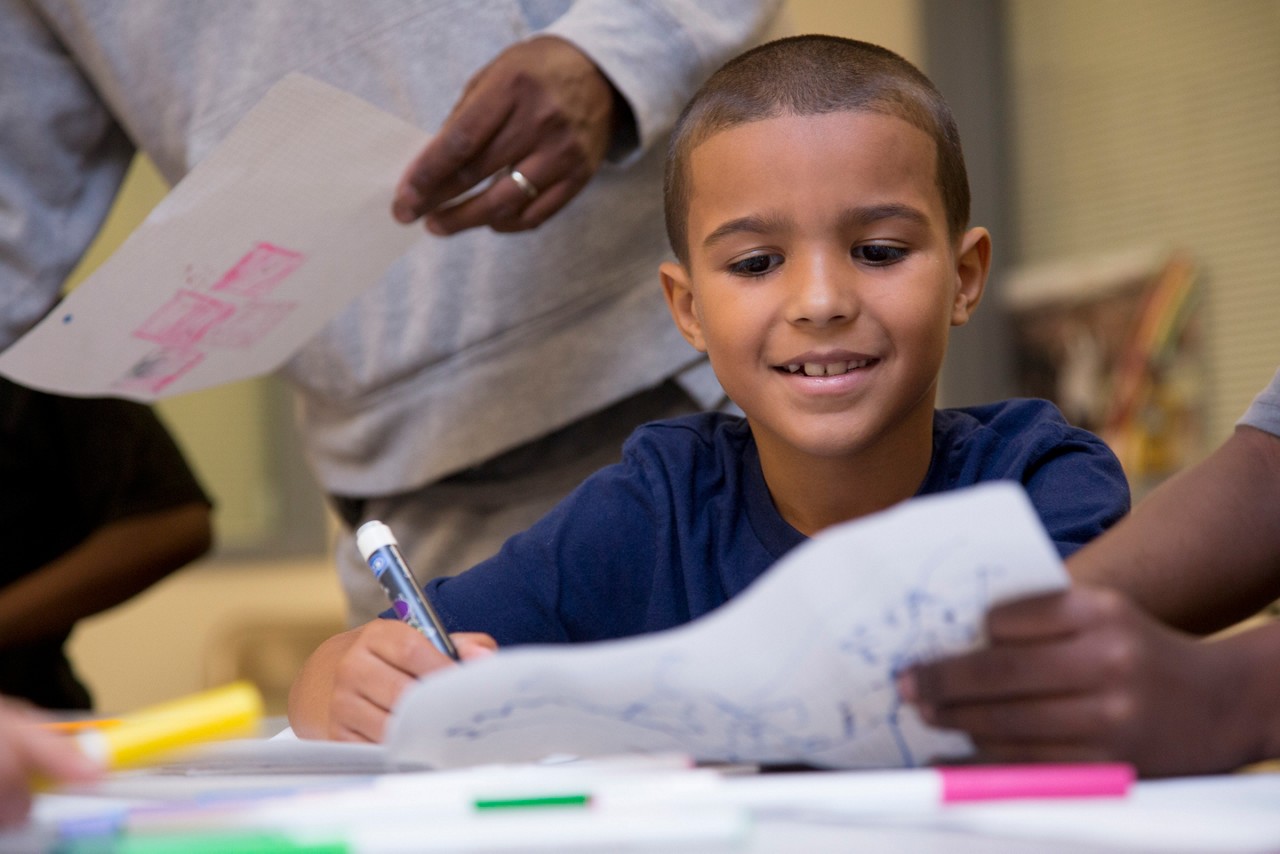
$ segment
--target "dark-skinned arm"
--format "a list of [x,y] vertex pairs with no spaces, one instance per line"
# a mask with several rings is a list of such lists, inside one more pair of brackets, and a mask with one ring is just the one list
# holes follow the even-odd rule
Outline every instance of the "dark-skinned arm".
[[0,590],[0,649],[60,635],[70,630],[77,620],[100,613],[134,596],[207,552],[213,544],[209,505],[203,502],[192,502],[169,509],[129,516],[100,527],[78,546]]

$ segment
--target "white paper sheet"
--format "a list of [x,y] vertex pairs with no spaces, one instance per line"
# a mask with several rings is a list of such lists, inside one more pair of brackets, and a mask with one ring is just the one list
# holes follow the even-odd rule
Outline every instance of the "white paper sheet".
[[296,73],[276,84],[229,135],[168,194],[118,251],[38,325],[0,356],[0,373],[29,386],[72,395],[109,395],[148,401],[265,373],[278,367],[356,296],[373,284],[422,233],[420,227],[397,224],[389,213],[394,185],[406,165],[427,141],[427,133],[351,95]]
[[971,753],[967,737],[926,727],[897,697],[893,677],[908,664],[978,643],[982,614],[995,602],[1066,587],[1066,571],[1020,486],[1004,482],[911,501],[891,510],[828,530],[793,551],[735,600],[699,620],[674,630],[625,640],[573,646],[516,648],[427,678],[409,690],[394,710],[386,742],[391,755],[439,767],[531,760],[553,753],[591,755],[674,750],[707,761],[793,763],[852,768],[915,766],[937,757]]

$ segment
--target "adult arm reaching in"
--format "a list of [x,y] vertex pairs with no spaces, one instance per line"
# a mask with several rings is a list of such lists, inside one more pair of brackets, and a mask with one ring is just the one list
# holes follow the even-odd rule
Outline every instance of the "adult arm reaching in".
[[1280,657],[1280,626],[1273,623],[1204,641],[1192,633],[1218,629],[1256,612],[1280,595],[1280,436],[1242,423],[1215,453],[1158,488],[1125,519],[1067,561],[1077,586],[1065,593],[1013,602],[993,609],[986,619],[990,645],[963,655],[918,666],[901,676],[899,691],[931,724],[964,730],[972,736],[981,758],[1006,761],[1114,759],[1131,761],[1147,776],[1219,772],[1280,755],[1280,685],[1273,676]]
[[100,776],[102,769],[78,749],[71,740],[40,728],[41,716],[11,700],[0,698],[0,827],[11,826],[24,820],[30,810],[33,786],[41,779],[62,783],[90,782]]

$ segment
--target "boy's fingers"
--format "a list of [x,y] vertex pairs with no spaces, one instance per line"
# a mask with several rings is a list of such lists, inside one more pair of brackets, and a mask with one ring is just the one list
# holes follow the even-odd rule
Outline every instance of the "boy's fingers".
[[446,656],[439,652],[429,640],[413,627],[397,620],[383,619],[371,623],[364,636],[364,647],[389,667],[399,671],[411,678],[416,678],[452,663]]
[[496,641],[490,636],[484,633],[461,632],[450,634],[462,660],[472,660],[487,657],[496,652],[498,648]]
[[[335,675],[335,688],[330,702],[329,737],[336,740],[381,742],[392,710],[404,693],[424,675],[456,664],[432,645],[424,636],[410,626],[395,620],[376,620],[362,629],[359,639],[338,663]],[[457,633],[452,636],[462,658],[476,659],[492,654],[498,646],[493,638],[483,633]]]
[[328,737],[334,740],[347,741],[375,742],[379,740],[385,726],[386,710],[370,702],[363,696],[356,692],[335,692],[331,702]]

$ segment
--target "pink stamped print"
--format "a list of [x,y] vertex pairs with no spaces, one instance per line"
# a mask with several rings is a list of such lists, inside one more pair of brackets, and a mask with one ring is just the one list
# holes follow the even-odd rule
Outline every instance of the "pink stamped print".
[[274,287],[297,269],[305,259],[302,254],[265,242],[260,242],[236,263],[210,290],[223,291],[249,297],[258,297],[269,293]]
[[204,359],[204,354],[198,350],[166,348],[161,348],[149,353],[132,366],[127,373],[112,385],[121,391],[137,391],[154,394],[159,394],[162,390],[187,373]]
[[253,346],[265,337],[296,308],[297,302],[249,302],[240,306],[236,313],[212,329],[204,339],[204,343],[210,346],[234,348],[245,348]]
[[191,291],[180,290],[133,332],[134,337],[157,342],[167,347],[178,348],[187,347],[201,340],[210,329],[233,314],[235,310],[235,305]]

